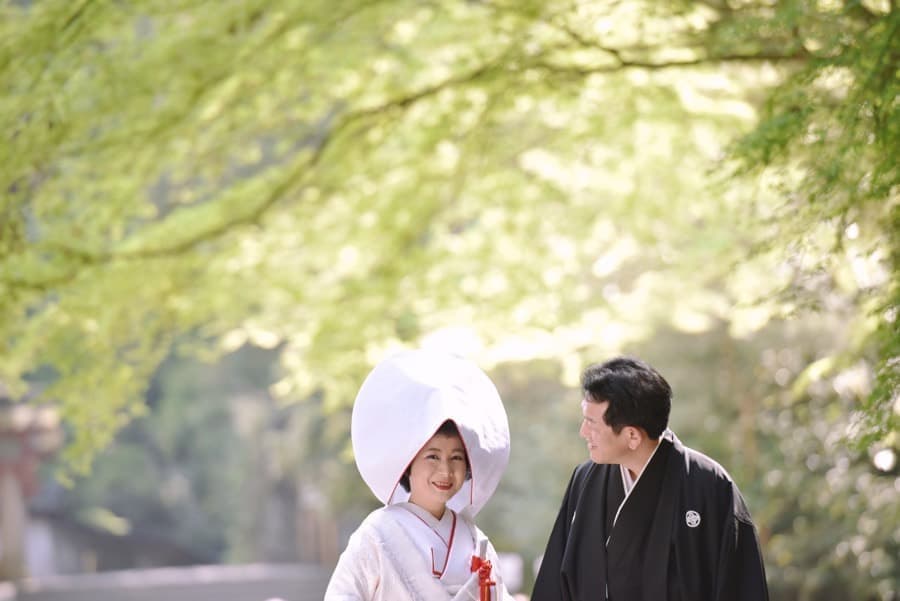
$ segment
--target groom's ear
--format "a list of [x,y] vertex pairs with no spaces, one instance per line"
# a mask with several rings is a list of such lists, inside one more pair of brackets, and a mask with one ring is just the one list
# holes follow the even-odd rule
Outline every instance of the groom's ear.
[[631,426],[626,426],[624,430],[628,447],[633,451],[640,447],[641,444],[646,436],[641,428]]

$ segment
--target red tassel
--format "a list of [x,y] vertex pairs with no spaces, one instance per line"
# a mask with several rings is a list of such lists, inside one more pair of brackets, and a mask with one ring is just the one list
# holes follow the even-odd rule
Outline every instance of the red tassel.
[[491,578],[492,566],[490,561],[474,555],[471,562],[471,572],[478,571],[479,579],[480,601],[491,601],[491,587],[497,584]]

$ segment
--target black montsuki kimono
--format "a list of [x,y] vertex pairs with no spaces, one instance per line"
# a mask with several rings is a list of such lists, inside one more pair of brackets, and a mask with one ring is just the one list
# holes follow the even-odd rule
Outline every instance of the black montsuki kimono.
[[619,466],[588,461],[575,469],[549,540],[534,587],[531,601],[671,601],[766,601],[768,597],[764,568],[755,528],[740,491],[723,468],[707,456],[683,446],[670,430],[664,434],[659,446],[615,519],[625,493]]

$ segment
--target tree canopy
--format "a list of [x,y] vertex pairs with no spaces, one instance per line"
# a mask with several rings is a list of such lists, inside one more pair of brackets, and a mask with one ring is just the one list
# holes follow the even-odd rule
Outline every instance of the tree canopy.
[[[470,327],[490,360],[553,354],[564,359],[606,337],[610,346],[645,336],[660,319],[700,328],[710,316],[738,321],[736,309],[766,288],[798,291],[864,263],[862,282],[850,281],[849,302],[880,320],[882,377],[873,423],[896,425],[889,401],[895,383],[896,319],[896,223],[896,48],[889,43],[898,23],[894,7],[883,3],[747,2],[461,2],[227,3],[151,2],[4,3],[0,52],[3,93],[0,113],[8,139],[0,173],[4,194],[0,275],[5,383],[19,392],[37,371],[75,429],[71,457],[90,457],[129,417],[141,412],[145,383],[173,344],[186,337],[231,349],[248,339],[265,346],[281,345],[285,376],[275,390],[292,399],[323,389],[332,408],[347,404],[359,373],[384,350],[448,327]],[[708,174],[733,136],[748,132],[732,153],[739,173],[763,169],[767,187],[731,177],[710,189]],[[603,278],[621,270],[632,265],[623,293]],[[775,252],[776,259],[751,261],[761,244]],[[677,296],[667,290],[671,277],[683,283]]]
[[[898,9],[888,0],[529,1],[453,0],[240,1],[144,0],[127,3],[99,2],[0,2],[0,190],[0,380],[12,393],[58,404],[70,429],[68,465],[82,472],[125,424],[147,411],[147,385],[167,356],[181,353],[212,359],[247,344],[274,350],[280,360],[272,397],[306,407],[299,430],[346,462],[346,415],[362,376],[386,351],[401,346],[441,343],[472,354],[484,367],[550,360],[542,386],[572,385],[584,361],[634,348],[650,355],[690,334],[720,346],[695,356],[728,377],[706,396],[685,374],[679,379],[696,399],[687,428],[736,418],[748,475],[762,475],[750,497],[828,481],[828,493],[802,507],[770,504],[769,556],[793,592],[828,589],[836,564],[865,556],[872,580],[839,591],[888,590],[895,564],[876,553],[897,543],[869,526],[859,544],[855,527],[897,517],[881,504],[862,516],[848,482],[884,499],[891,487],[868,473],[873,453],[898,449],[900,202],[898,198]],[[831,541],[844,555],[820,562],[813,585],[791,571],[799,551],[788,540],[800,527],[787,519],[802,510],[805,516],[842,520]],[[506,366],[523,407],[542,407]],[[759,468],[786,460],[809,468],[805,474]],[[205,397],[195,421],[226,416]],[[197,452],[207,458],[228,444],[217,440]],[[175,385],[169,408],[191,402]],[[165,458],[180,446],[161,438]],[[565,418],[553,407],[548,423]],[[851,440],[856,450],[832,450]]]

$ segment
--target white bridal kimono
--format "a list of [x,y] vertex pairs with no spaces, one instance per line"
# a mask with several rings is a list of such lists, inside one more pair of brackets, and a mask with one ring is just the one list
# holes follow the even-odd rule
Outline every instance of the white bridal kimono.
[[[325,595],[325,601],[479,601],[478,575],[469,571],[472,554],[476,553],[478,541],[487,539],[473,522],[462,514],[457,514],[457,523],[448,558],[445,552],[436,553],[433,559],[430,552],[424,552],[423,547],[432,545],[434,536],[429,526],[417,519],[403,503],[381,508],[371,513],[353,534],[335,569]],[[498,569],[493,569],[492,579],[497,583],[493,590],[492,599],[498,601],[512,601],[503,583]],[[486,556],[494,566],[499,566],[496,553],[488,541]],[[436,551],[444,547],[441,542],[431,547]],[[452,513],[449,508],[445,513],[444,520]],[[442,572],[441,578],[434,572]]]
[[[351,438],[356,464],[363,479],[384,507],[371,513],[351,537],[338,562],[325,595],[325,601],[479,601],[478,575],[470,571],[472,555],[477,555],[482,540],[486,546],[485,558],[492,562],[493,598],[497,601],[512,599],[502,583],[496,552],[476,526],[473,518],[494,493],[509,459],[509,429],[505,410],[494,384],[474,363],[454,355],[428,350],[403,351],[379,363],[366,378],[355,400],[351,421]],[[447,419],[455,423],[467,452],[471,476],[448,502],[440,521],[423,509],[408,502],[409,493],[399,486],[400,477],[421,448]]]

